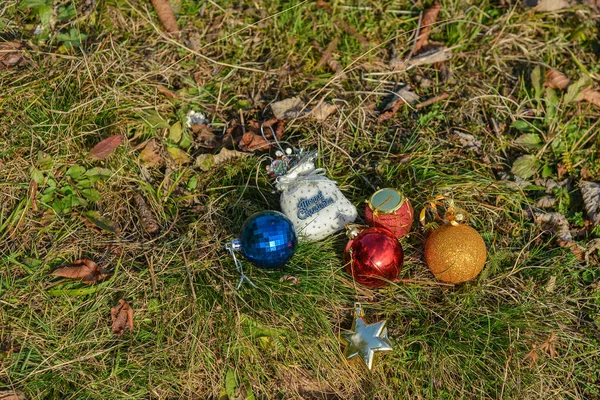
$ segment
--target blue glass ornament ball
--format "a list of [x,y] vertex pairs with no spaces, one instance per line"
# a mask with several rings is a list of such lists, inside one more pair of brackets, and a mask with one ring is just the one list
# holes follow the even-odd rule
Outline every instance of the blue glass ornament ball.
[[298,241],[297,233],[293,224],[284,214],[276,211],[264,211],[253,215],[247,220],[242,227],[240,235],[241,252],[251,263],[258,267],[265,269],[273,269],[281,267],[292,257],[295,252]]

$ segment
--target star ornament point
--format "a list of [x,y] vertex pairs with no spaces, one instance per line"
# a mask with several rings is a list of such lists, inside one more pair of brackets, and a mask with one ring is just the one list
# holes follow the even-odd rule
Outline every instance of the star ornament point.
[[366,324],[362,317],[357,317],[354,321],[351,330],[346,332],[341,333],[342,341],[346,343],[345,356],[347,360],[361,359],[369,370],[372,370],[375,353],[388,351],[392,351],[392,345],[387,335],[386,321],[385,320],[370,324]]

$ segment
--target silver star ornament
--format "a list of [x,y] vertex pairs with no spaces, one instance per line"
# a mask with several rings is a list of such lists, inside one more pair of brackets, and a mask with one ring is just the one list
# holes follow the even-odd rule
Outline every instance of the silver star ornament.
[[342,341],[346,343],[345,356],[347,360],[351,360],[360,359],[370,371],[372,369],[376,352],[392,351],[392,345],[387,335],[386,321],[385,320],[370,324],[365,323],[362,309],[359,303],[355,303],[355,317],[350,331],[340,333]]

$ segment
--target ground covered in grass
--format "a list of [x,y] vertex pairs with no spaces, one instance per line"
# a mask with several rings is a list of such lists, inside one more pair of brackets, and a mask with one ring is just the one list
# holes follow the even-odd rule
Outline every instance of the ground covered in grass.
[[[173,1],[181,37],[167,36],[148,0],[10,0],[0,3],[0,42],[0,60],[0,289],[0,399],[10,394],[43,399],[203,399],[292,398],[325,399],[600,398],[600,273],[593,239],[599,235],[595,186],[600,179],[598,120],[600,110],[592,95],[600,83],[599,11],[591,1],[545,12],[511,1],[443,1],[426,48],[412,56],[419,20],[432,3],[417,1],[331,2]],[[376,187],[399,187],[419,212],[430,198],[444,194],[466,210],[488,246],[488,263],[476,280],[456,286],[402,281],[377,291],[355,285],[343,269],[344,234],[301,246],[283,271],[267,272],[244,264],[256,287],[235,288],[239,275],[223,246],[238,233],[245,219],[256,211],[279,208],[278,197],[265,168],[274,151],[258,151],[223,161],[205,155],[219,153],[221,138],[235,126],[272,119],[272,102],[299,97],[309,110],[321,102],[338,107],[327,119],[307,114],[281,122],[283,138],[292,146],[320,150],[319,164],[359,209]],[[353,302],[362,302],[368,320],[387,319],[394,350],[377,360],[373,373],[344,360],[338,334],[351,326]],[[400,279],[435,282],[422,257],[426,232],[415,224],[412,233],[402,240],[406,256]],[[81,259],[93,260],[111,275],[92,285],[51,275],[54,268]],[[134,328],[119,336],[111,330],[111,309],[123,298],[134,310]],[[440,63],[397,66],[444,44],[453,55]],[[89,156],[94,145],[115,134],[125,140],[102,161]],[[185,123],[189,110],[201,111],[208,118],[209,132],[192,132]],[[395,93],[415,94],[415,104],[398,104],[388,118],[379,117]],[[570,87],[553,81],[551,68],[565,75]],[[299,279],[298,283],[280,278],[287,274]]]

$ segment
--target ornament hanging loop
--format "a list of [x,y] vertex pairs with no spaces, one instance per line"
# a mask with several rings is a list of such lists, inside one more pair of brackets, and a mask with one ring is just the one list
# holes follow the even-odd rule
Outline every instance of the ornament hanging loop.
[[[289,154],[287,155],[291,154],[292,150],[293,149],[290,149],[288,154],[288,149],[284,150],[279,141],[276,133],[273,129],[270,123],[267,123],[268,128],[270,129],[273,137],[273,140],[281,152],[282,155]],[[266,136],[264,132],[264,130],[265,122],[263,122],[260,127],[261,134],[264,140],[268,143],[269,141]]]
[[249,284],[256,288],[257,286],[249,279],[247,275],[245,275],[241,261],[236,257],[235,252],[240,251],[241,247],[241,243],[238,239],[234,239],[234,240],[230,242],[225,245],[226,250],[230,253],[234,261],[235,266],[237,271],[241,274],[240,279],[236,288],[236,290],[239,290],[245,279],[250,283]]
[[[454,226],[468,223],[469,217],[468,213],[464,210],[455,206],[453,200],[442,195],[440,195],[428,201],[424,208],[421,210],[419,219],[422,226],[431,230],[431,225],[437,221],[439,221],[444,224],[448,223]],[[433,221],[427,222],[427,214],[428,210],[433,218]],[[440,214],[439,208],[444,208],[443,218]]]

